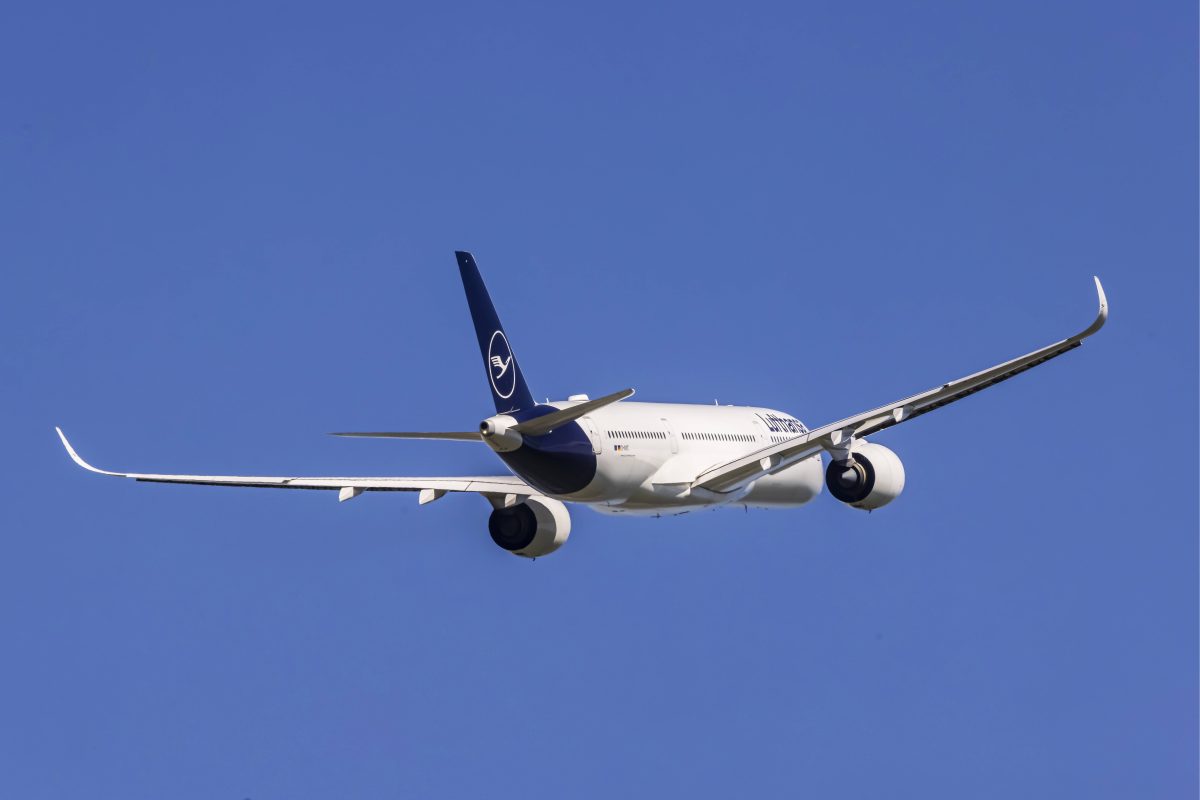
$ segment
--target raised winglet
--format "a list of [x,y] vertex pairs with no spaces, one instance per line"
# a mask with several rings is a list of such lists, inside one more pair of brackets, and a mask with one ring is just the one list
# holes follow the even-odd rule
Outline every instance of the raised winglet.
[[1097,316],[1091,325],[1085,330],[1074,338],[1078,340],[1084,339],[1092,335],[1101,329],[1107,321],[1108,313],[1108,305],[1105,293],[1099,278],[1093,275],[1095,281],[1099,304],[1099,308]]
[[94,467],[84,460],[74,449],[61,429],[56,426],[55,429],[69,455],[76,464],[85,469],[92,472],[105,475],[123,477],[124,473],[111,472]]

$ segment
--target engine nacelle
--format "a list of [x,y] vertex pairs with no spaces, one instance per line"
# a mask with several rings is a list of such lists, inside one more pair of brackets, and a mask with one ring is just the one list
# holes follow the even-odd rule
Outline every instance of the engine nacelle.
[[901,494],[905,483],[905,473],[903,465],[898,456],[888,448],[872,443],[864,443],[852,451],[853,463],[846,461],[831,461],[826,471],[826,483],[832,495],[841,502],[860,509],[871,510],[885,506]]
[[515,555],[530,558],[536,558],[553,552],[563,545],[569,536],[571,525],[569,512],[563,503],[546,497],[532,496],[513,506],[495,509],[490,516],[488,526],[491,537],[496,544]]

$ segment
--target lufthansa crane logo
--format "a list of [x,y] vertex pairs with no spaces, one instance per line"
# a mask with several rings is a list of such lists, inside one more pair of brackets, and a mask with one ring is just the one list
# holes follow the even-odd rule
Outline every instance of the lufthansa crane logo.
[[501,398],[506,399],[511,397],[515,389],[515,379],[516,372],[512,352],[506,337],[502,331],[498,330],[493,333],[489,343],[488,352],[488,365],[490,381],[496,395]]

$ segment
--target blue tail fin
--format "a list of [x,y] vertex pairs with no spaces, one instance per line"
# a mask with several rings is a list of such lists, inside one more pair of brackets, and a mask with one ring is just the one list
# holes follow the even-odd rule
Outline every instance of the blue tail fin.
[[472,255],[464,251],[456,251],[456,256],[491,390],[497,413],[505,413],[534,407],[535,403],[525,381]]

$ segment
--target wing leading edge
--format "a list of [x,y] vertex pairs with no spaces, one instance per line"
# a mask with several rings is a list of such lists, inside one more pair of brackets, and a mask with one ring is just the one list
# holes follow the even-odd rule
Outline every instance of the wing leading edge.
[[824,450],[832,452],[845,447],[853,440],[907,421],[966,397],[1042,364],[1075,348],[1102,328],[1108,317],[1108,304],[1099,277],[1094,277],[1099,305],[1097,316],[1088,327],[1079,333],[1019,357],[895,402],[837,421],[783,442],[759,450],[730,462],[709,468],[692,482],[691,488],[717,492],[730,491],[758,477],[776,472]]
[[365,491],[402,491],[422,493],[422,503],[448,492],[468,492],[482,494],[491,499],[513,496],[530,496],[538,493],[516,476],[410,477],[279,477],[159,474],[117,472],[100,469],[86,462],[74,449],[60,428],[55,427],[57,432],[70,457],[82,468],[101,475],[123,477],[145,482],[265,488],[326,490],[338,490],[340,499],[349,499]]

